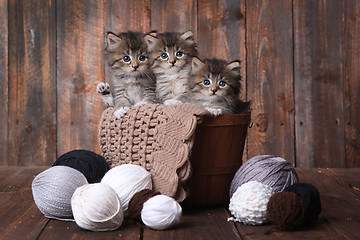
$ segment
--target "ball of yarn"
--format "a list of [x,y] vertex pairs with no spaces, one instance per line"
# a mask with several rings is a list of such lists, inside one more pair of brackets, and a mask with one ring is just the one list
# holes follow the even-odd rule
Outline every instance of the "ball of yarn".
[[100,182],[105,173],[109,170],[108,166],[105,159],[100,155],[88,150],[73,150],[62,155],[54,162],[53,166],[62,165],[71,167],[81,172],[86,178],[89,183],[95,183]]
[[269,186],[256,181],[250,181],[240,186],[235,192],[230,200],[229,209],[231,213],[234,217],[229,218],[228,221],[235,221],[243,223],[249,225],[260,225],[267,222],[266,214],[267,204],[271,196],[275,193],[273,189]]
[[127,215],[128,205],[130,200],[134,195],[136,193],[144,189],[152,189],[152,185],[151,174],[144,168],[140,166],[136,165],[129,164],[125,164],[113,168],[108,171],[104,176],[101,182],[106,184],[113,188],[118,195],[126,217]]
[[299,197],[296,193],[292,192],[280,192],[274,194],[270,199],[267,206],[267,217],[270,222],[275,225],[281,230],[293,230],[301,226],[306,222],[307,214],[307,206],[303,199]]
[[149,227],[156,230],[162,230],[167,229],[179,224],[182,213],[182,209],[179,203],[172,198],[165,195],[157,195],[150,198],[144,202],[142,211],[141,212],[141,219],[144,224]]
[[296,193],[299,197],[303,199],[306,204],[308,213],[306,218],[305,225],[308,225],[316,221],[321,211],[321,207],[320,194],[317,188],[311,184],[305,183],[297,183],[287,187],[284,191],[288,192],[292,192]]
[[141,213],[143,206],[144,202],[145,202],[150,198],[160,194],[160,193],[149,189],[145,189],[138,192],[133,196],[129,202],[128,207],[128,216],[133,219],[140,221],[141,219]]
[[279,192],[283,191],[286,187],[298,182],[298,176],[295,170],[291,165],[291,164],[284,159],[276,156],[268,155],[260,155],[252,158],[247,161],[239,168],[234,177],[231,184],[230,189],[230,199],[238,187],[247,182],[252,181],[257,181],[272,187],[275,192]]
[[72,218],[71,202],[71,198],[73,194],[77,188],[84,185],[88,183],[85,177],[82,173],[75,169],[65,166],[54,166],[42,172],[35,177],[32,183],[32,191],[34,200],[39,210],[43,213],[45,217],[64,220]]
[[71,206],[73,211],[74,219],[78,226],[84,229],[94,231],[102,231],[115,230],[121,226],[124,218],[124,216],[120,200],[114,190],[109,186],[105,184],[99,183],[95,183],[93,184],[88,184],[78,188],[74,193],[71,200]]

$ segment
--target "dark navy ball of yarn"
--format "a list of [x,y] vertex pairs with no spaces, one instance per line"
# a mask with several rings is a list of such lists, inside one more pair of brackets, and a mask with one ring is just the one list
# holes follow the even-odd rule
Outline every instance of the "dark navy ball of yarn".
[[319,192],[317,188],[311,184],[305,183],[296,183],[284,189],[284,192],[293,192],[303,199],[307,206],[308,213],[306,219],[305,224],[310,224],[317,220],[318,217],[321,211],[320,193]]
[[53,165],[54,166],[60,165],[65,166],[71,167],[81,172],[86,178],[89,183],[96,183],[100,182],[102,178],[109,169],[105,159],[100,155],[88,150],[73,150],[62,155],[57,159]]

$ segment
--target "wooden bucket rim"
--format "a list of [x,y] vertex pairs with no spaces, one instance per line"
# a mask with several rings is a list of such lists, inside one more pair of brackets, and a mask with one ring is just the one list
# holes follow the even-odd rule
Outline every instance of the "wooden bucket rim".
[[207,115],[203,117],[202,121],[199,125],[199,126],[206,127],[212,126],[216,127],[217,126],[226,126],[243,125],[247,125],[250,123],[251,117],[251,113],[249,110],[249,112],[238,114],[226,114],[218,116],[214,117],[216,116]]

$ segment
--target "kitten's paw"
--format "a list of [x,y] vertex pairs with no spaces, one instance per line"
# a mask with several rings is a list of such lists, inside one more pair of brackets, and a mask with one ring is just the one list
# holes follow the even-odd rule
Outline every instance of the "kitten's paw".
[[138,106],[146,104],[147,104],[149,103],[145,101],[141,101],[137,103],[133,106]]
[[167,99],[169,100],[165,100],[163,104],[168,106],[171,105],[183,103],[181,101],[173,99]]
[[120,107],[119,109],[114,112],[114,116],[118,119],[119,119],[125,115],[128,110],[129,112],[130,107]]
[[211,107],[206,107],[204,108],[212,114],[212,115],[217,116],[222,114],[222,109],[210,108]]
[[108,83],[100,82],[97,86],[97,91],[99,94],[104,95],[110,94],[110,85]]

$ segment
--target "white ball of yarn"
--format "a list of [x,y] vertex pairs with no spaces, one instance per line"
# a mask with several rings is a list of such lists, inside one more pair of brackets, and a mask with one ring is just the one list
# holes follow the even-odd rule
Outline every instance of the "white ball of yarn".
[[165,195],[157,195],[144,202],[142,211],[141,212],[141,218],[143,223],[147,226],[153,229],[160,230],[167,229],[178,224],[179,224],[182,213],[182,209],[179,203],[172,198]]
[[97,183],[92,184],[88,184],[78,188],[75,192],[71,200],[71,204],[75,221],[79,227],[87,230],[96,231],[102,231],[115,230],[121,226],[124,218],[124,216],[120,200],[115,192],[112,188],[105,184]]
[[113,168],[108,171],[104,176],[101,182],[106,184],[113,188],[118,195],[120,199],[124,212],[125,216],[127,215],[128,205],[130,201],[134,194],[144,189],[152,189],[152,185],[151,174],[144,168],[140,166],[131,164],[125,164]]
[[235,218],[230,218],[227,220],[237,221],[245,224],[252,225],[260,225],[267,222],[266,213],[267,208],[267,204],[270,198],[275,192],[270,186],[261,183],[256,181],[250,181],[238,187],[230,200],[229,209],[232,214]]
[[35,177],[32,183],[32,191],[34,200],[39,210],[43,213],[45,217],[57,219],[62,220],[71,220],[72,216],[71,203],[71,198],[73,194],[77,188],[88,183],[85,177],[82,173],[75,169],[70,167],[64,166],[54,166],[42,172]]

